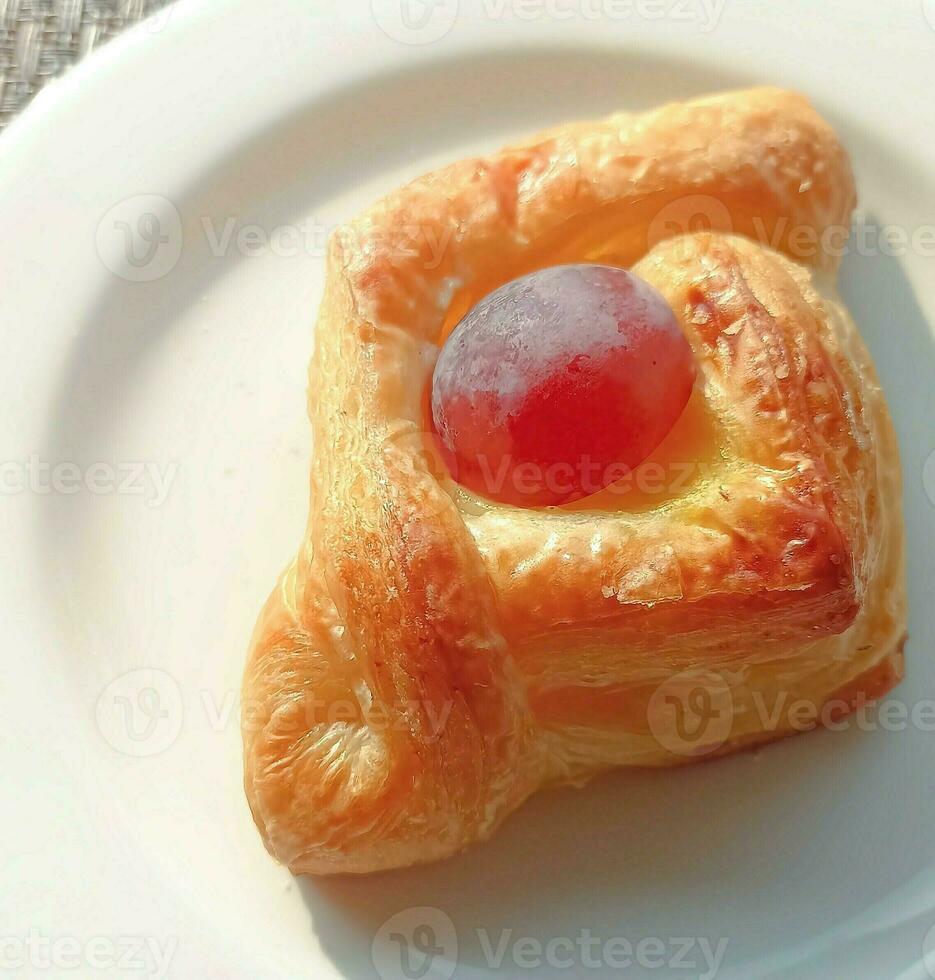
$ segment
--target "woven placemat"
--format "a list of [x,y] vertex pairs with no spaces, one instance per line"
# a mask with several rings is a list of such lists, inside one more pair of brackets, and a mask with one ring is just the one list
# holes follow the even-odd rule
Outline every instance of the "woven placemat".
[[171,13],[171,0],[0,0],[0,130],[19,113],[45,84],[101,44],[125,28],[152,14],[152,30],[160,30]]

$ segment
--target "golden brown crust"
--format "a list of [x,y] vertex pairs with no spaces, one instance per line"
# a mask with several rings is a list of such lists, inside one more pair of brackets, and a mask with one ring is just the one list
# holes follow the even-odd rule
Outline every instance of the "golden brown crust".
[[[580,781],[613,764],[670,765],[796,731],[783,705],[804,699],[820,711],[836,698],[852,706],[862,690],[877,697],[899,678],[905,622],[899,471],[895,437],[869,356],[826,276],[837,260],[820,248],[796,264],[761,243],[795,254],[802,228],[819,236],[848,221],[855,195],[848,161],[833,133],[800,96],[758,89],[557,129],[488,159],[463,161],[392,193],[333,238],[310,378],[310,413],[316,441],[307,538],[259,617],[244,683],[245,785],[253,813],[270,851],[297,872],[367,871],[439,858],[485,836],[530,793],[547,782]],[[639,508],[533,510],[487,504],[459,489],[425,450],[423,397],[445,329],[474,299],[522,271],[563,261],[601,261],[630,266],[668,297],[699,360],[698,410],[710,432],[712,458],[685,482]],[[720,703],[721,718],[706,740],[686,747],[670,708],[687,689]],[[679,235],[692,214],[708,216],[716,231]]]

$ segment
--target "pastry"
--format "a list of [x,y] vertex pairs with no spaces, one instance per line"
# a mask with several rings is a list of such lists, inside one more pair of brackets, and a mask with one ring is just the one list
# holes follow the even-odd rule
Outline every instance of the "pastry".
[[[834,720],[891,688],[901,678],[906,619],[900,475],[894,432],[871,359],[833,284],[838,251],[824,244],[849,222],[856,195],[847,157],[831,128],[796,94],[760,88],[554,129],[488,158],[464,160],[412,183],[382,200],[333,236],[310,373],[310,414],[314,435],[310,515],[304,539],[259,616],[243,684],[246,795],[266,847],[295,873],[365,872],[439,859],[486,837],[531,793],[548,784],[579,783],[612,766],[668,766],[741,748]],[[563,263],[627,269],[667,302],[694,358],[686,407],[655,455],[665,470],[666,445],[689,468],[658,491],[614,496],[612,488],[556,506],[491,499],[460,480],[437,448],[429,407],[438,352],[460,320],[498,286]]]

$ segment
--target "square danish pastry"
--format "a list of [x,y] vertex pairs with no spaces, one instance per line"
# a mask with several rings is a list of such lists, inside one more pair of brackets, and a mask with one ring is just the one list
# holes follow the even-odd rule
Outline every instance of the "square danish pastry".
[[848,158],[831,128],[796,94],[762,88],[557,128],[488,158],[466,160],[426,176],[388,196],[333,236],[310,373],[310,413],[315,439],[309,519],[304,539],[258,618],[244,681],[245,789],[269,852],[297,873],[367,872],[441,858],[485,837],[532,792],[548,784],[580,782],[615,765],[667,766],[730,751],[832,721],[890,689],[901,677],[906,620],[900,474],[895,432],[869,355],[833,284],[856,195]]

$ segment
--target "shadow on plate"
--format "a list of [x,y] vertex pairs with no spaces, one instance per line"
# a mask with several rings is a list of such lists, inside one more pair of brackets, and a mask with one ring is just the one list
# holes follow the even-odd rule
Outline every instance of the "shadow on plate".
[[[744,964],[772,953],[793,937],[818,936],[885,896],[918,866],[920,855],[907,856],[901,867],[886,865],[874,870],[869,890],[864,867],[854,888],[845,883],[854,861],[874,863],[865,853],[887,828],[874,824],[872,805],[863,810],[871,819],[861,820],[861,796],[881,791],[863,780],[865,773],[885,764],[897,746],[874,741],[875,734],[852,730],[841,733],[818,732],[734,757],[674,771],[621,771],[599,778],[585,788],[548,791],[534,797],[509,818],[492,839],[442,863],[373,875],[300,880],[300,888],[321,946],[347,980],[373,975],[372,945],[381,926],[396,913],[422,906],[442,910],[458,931],[458,965],[482,970],[501,969],[508,975],[530,976],[511,959],[516,943],[529,936],[544,944],[557,936],[574,941],[588,932],[603,942],[620,936],[635,944],[656,937],[668,945],[678,937],[704,937],[712,948],[727,940],[722,976],[743,976]],[[612,976],[614,969],[584,969],[570,975]],[[506,954],[499,964],[486,951],[499,948],[506,936]],[[799,901],[789,882],[808,893],[808,901]],[[632,965],[630,976],[659,975]],[[564,971],[541,968],[534,975],[559,975]]]
[[[892,836],[924,840],[932,812],[931,790],[916,774],[927,766],[926,733],[847,730],[843,733],[820,732],[731,758],[675,771],[632,771],[609,774],[581,790],[556,790],[537,795],[511,817],[492,840],[436,865],[357,878],[305,879],[300,886],[323,949],[347,978],[372,975],[371,943],[384,921],[404,909],[425,906],[441,909],[453,920],[459,937],[459,964],[484,970],[493,969],[488,953],[510,929],[502,970],[528,976],[509,959],[518,939],[576,938],[586,929],[601,938],[696,937],[730,940],[722,976],[740,976],[756,961],[780,965],[782,950],[810,938],[821,948],[822,938],[882,900],[935,855],[935,848],[893,862]],[[850,253],[843,262],[840,289],[859,322],[890,392],[894,417],[903,441],[912,607],[920,614],[925,607],[923,550],[935,500],[928,500],[920,477],[929,446],[923,434],[933,412],[918,408],[935,374],[935,343],[913,290],[898,258]],[[912,654],[927,652],[935,639],[919,614],[910,621],[909,671],[899,695],[910,705],[933,686],[930,665]],[[880,807],[880,792],[899,798],[899,808]],[[888,788],[866,778],[883,772]],[[589,976],[612,975],[609,970],[581,970]],[[804,969],[806,964],[784,963],[784,970]]]

